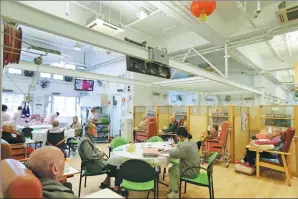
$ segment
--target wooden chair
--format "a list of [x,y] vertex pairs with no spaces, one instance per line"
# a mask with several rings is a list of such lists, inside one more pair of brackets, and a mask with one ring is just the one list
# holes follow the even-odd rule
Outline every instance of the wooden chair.
[[10,146],[12,153],[12,159],[20,160],[28,158],[27,157],[27,149],[25,144],[10,144]]
[[5,143],[1,143],[1,160],[8,159],[12,158],[12,151],[10,145]]
[[260,158],[260,152],[263,152],[261,151],[256,151],[256,161],[257,177],[259,177],[260,166],[261,167],[263,167],[283,172],[286,176],[286,181],[289,186],[291,186],[291,181],[290,181],[292,177],[289,171],[288,162],[288,156],[290,155],[289,151],[292,140],[295,134],[295,130],[293,129],[288,129],[287,132],[283,133],[281,137],[281,138],[284,142],[284,144],[281,150],[280,151],[276,151],[266,150],[266,152],[269,152],[277,155],[277,158],[275,159]]

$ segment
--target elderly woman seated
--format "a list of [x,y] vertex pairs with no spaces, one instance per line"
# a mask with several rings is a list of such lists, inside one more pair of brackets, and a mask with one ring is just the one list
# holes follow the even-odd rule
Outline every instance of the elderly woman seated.
[[52,127],[53,128],[49,129],[49,133],[60,133],[64,131],[64,130],[59,127],[60,124],[58,120],[54,120],[52,123]]
[[136,138],[136,131],[146,131],[147,125],[147,120],[148,118],[146,114],[144,114],[140,123],[137,128],[134,129],[133,133],[134,141]]
[[[284,143],[281,137],[284,132],[280,129],[281,128],[277,129],[270,135],[268,135],[267,139],[273,141],[275,140],[277,144],[275,145],[273,150],[276,151],[280,151],[282,148]],[[256,153],[255,151],[251,151],[247,149],[246,148],[246,153],[245,157],[241,160],[236,163],[238,163],[243,164],[249,167],[253,166],[255,165],[256,157]],[[260,154],[260,158],[276,158],[276,154],[274,154],[267,152],[261,152]]]

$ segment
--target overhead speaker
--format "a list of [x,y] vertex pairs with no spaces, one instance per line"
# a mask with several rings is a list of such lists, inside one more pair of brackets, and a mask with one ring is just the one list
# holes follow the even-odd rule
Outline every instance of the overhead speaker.
[[73,78],[74,77],[68,76],[64,76],[64,80],[68,82],[72,82]]
[[32,71],[25,70],[24,72],[24,76],[31,77],[35,76],[34,75],[34,72]]

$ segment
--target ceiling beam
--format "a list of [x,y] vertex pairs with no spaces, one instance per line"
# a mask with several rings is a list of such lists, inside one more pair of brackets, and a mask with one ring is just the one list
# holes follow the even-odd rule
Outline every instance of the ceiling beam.
[[[149,60],[149,53],[147,49],[138,46],[127,42],[89,29],[84,26],[77,24],[34,8],[15,1],[1,1],[1,16],[5,19],[50,33],[77,41],[113,51],[145,60]],[[260,93],[260,92],[252,88],[233,81],[208,72],[204,70],[194,66],[171,59],[169,61],[169,67],[181,71],[193,74],[211,80],[240,89],[256,93]],[[113,81],[117,82],[117,76]],[[44,70],[48,70],[45,66]],[[59,70],[56,67],[55,70]],[[79,75],[80,78],[83,75]]]
[[185,25],[190,29],[193,30],[205,39],[209,41],[210,42],[211,40],[214,44],[219,45],[224,44],[220,38],[221,36],[220,34],[216,32],[209,26],[202,22],[203,23],[198,23],[196,18],[188,15],[188,14],[184,12],[180,12],[173,10],[176,6],[170,1],[150,1],[150,5],[151,4],[158,8],[168,16],[173,18],[173,19],[177,20],[178,23]]
[[4,67],[9,68],[14,68],[24,70],[36,71],[45,73],[58,74],[62,75],[75,77],[80,78],[85,78],[95,80],[107,81],[112,82],[126,84],[130,84],[140,86],[148,87],[152,87],[152,84],[145,82],[136,80],[128,79],[121,77],[112,76],[108,75],[101,74],[74,70],[57,67],[50,66],[46,65],[41,65],[39,66],[35,64],[23,61],[18,64],[10,64]]
[[[191,15],[189,10],[182,4],[176,2],[175,5],[179,9],[181,10],[184,15],[184,21],[182,22],[185,24],[192,24],[188,27],[192,30],[201,35],[212,44],[216,45],[220,44],[224,51],[224,46],[228,39],[217,30],[209,24],[208,25],[208,21],[204,23],[201,22]],[[228,43],[229,51],[233,53],[234,51],[234,57],[236,57],[236,59],[241,60],[245,59],[245,56],[240,52],[234,48],[231,48]],[[163,7],[160,8],[162,11],[169,12],[178,20],[183,20],[183,19],[177,18],[177,16],[178,15],[172,14],[176,12],[173,10],[173,6],[168,9],[167,9]],[[243,64],[249,66],[247,67],[252,67],[252,63],[250,64],[245,63],[247,62],[242,62]],[[261,68],[255,64],[253,64],[254,69],[255,68]],[[190,22],[186,22],[185,18],[188,17]],[[171,2],[167,2],[167,4],[171,4]],[[216,16],[216,13],[211,14]],[[194,55],[189,55],[190,58]],[[171,12],[167,10],[172,9]],[[158,2],[155,3],[158,4]]]

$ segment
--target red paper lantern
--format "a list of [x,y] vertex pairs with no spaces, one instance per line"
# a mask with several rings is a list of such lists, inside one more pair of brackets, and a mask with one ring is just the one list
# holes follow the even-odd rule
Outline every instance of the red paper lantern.
[[199,17],[202,21],[206,21],[208,16],[212,14],[216,8],[216,1],[212,0],[202,0],[200,1],[193,1],[190,7],[190,10],[193,16]]

